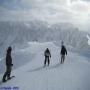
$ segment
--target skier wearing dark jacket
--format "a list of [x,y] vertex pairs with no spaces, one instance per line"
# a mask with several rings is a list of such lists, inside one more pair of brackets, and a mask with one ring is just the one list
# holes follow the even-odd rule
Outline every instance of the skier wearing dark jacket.
[[45,67],[47,62],[48,62],[48,67],[50,63],[50,61],[49,56],[51,59],[51,54],[48,48],[47,48],[44,53],[45,59],[44,63],[44,67]]
[[10,79],[11,70],[13,65],[12,63],[12,59],[11,54],[12,48],[10,47],[8,47],[6,57],[6,71],[4,75],[3,74],[3,78],[2,81],[5,82],[6,80],[6,76],[8,80],[9,79]]
[[61,56],[61,63],[64,63],[65,57],[66,54],[67,56],[67,51],[64,45],[62,45],[61,50],[61,54],[60,52]]

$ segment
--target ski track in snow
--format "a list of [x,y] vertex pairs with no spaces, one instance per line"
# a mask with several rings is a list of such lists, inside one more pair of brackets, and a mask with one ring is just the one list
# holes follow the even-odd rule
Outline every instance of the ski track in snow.
[[[43,44],[37,43],[29,43],[30,47],[24,49],[20,51],[24,52],[22,51],[27,52],[35,53],[35,57],[31,59],[34,59],[24,65],[14,70],[13,69],[12,75],[15,75],[15,78],[7,82],[0,85],[0,87],[9,87],[7,86],[15,87],[15,86],[19,87],[19,90],[90,90],[90,63],[85,59],[88,59],[78,54],[70,52],[69,51],[67,56],[64,64],[60,64],[60,48],[56,46],[52,43],[41,43]],[[50,48],[51,54],[52,56],[50,60],[51,60],[50,65],[49,67],[43,68],[44,58],[44,51],[47,47]],[[2,76],[2,75],[0,76],[1,78]],[[23,58],[23,55],[22,56]]]

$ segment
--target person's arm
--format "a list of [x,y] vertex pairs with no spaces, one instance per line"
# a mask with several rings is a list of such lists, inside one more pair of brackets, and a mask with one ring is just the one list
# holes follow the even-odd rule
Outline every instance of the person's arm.
[[67,51],[65,47],[66,53],[67,56]]
[[60,56],[62,54],[61,51],[62,53],[62,49],[60,52]]
[[13,66],[12,61],[12,56],[11,59],[11,66]]
[[61,48],[60,55],[62,55],[62,46]]
[[51,58],[51,54],[49,50],[49,52]]
[[50,52],[50,56],[51,58],[51,54]]

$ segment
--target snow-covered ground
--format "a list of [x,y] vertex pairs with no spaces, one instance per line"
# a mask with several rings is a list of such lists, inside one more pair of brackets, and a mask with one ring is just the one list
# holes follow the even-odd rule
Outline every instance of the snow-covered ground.
[[[65,62],[64,64],[60,64],[60,47],[58,47],[52,43],[51,42],[45,43],[43,43],[29,42],[27,47],[22,48],[20,49],[16,49],[14,53],[13,54],[13,61],[14,67],[17,66],[16,69],[13,70],[12,75],[16,75],[14,76],[16,77],[6,83],[0,84],[1,89],[3,87],[16,87],[20,88],[17,90],[90,90],[90,65],[89,58],[81,55],[75,52],[68,51],[68,56],[67,54]],[[45,68],[43,68],[44,58],[44,50],[48,47],[50,49],[52,57],[51,56],[50,62],[50,66]],[[2,78],[2,75],[0,75],[0,78]],[[19,63],[14,63],[17,62]],[[24,64],[23,62],[24,60]]]

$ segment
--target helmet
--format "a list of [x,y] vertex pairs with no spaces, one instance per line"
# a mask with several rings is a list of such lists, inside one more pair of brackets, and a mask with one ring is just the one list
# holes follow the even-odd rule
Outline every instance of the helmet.
[[10,45],[7,50],[7,52],[8,52],[12,51],[12,47]]

